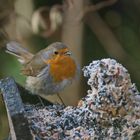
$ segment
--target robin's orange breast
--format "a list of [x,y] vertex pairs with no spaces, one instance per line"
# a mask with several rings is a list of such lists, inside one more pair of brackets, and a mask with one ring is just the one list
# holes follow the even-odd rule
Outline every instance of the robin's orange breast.
[[60,82],[65,79],[71,79],[75,77],[76,73],[76,64],[74,60],[69,56],[62,55],[58,55],[56,59],[52,59],[47,62],[50,64],[50,73],[53,78],[54,82]]

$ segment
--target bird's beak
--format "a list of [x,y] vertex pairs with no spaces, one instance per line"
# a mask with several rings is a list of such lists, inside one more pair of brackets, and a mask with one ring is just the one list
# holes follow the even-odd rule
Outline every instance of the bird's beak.
[[69,56],[73,54],[69,51],[68,51],[63,54],[65,55],[69,55]]

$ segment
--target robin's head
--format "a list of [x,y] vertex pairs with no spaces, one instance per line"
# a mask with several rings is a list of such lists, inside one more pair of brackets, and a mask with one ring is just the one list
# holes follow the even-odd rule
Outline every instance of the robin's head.
[[42,49],[43,58],[44,60],[48,60],[48,58],[52,60],[57,60],[61,61],[63,59],[71,56],[71,53],[68,47],[64,44],[60,42],[55,42],[57,43],[53,43],[43,50]]

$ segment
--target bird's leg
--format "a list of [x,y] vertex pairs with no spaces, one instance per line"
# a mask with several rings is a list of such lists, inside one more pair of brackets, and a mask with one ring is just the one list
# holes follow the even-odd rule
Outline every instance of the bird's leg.
[[45,107],[45,106],[40,96],[38,96],[38,98],[42,106]]
[[57,95],[63,105],[66,106],[64,102],[63,101],[63,100],[59,94],[58,92]]

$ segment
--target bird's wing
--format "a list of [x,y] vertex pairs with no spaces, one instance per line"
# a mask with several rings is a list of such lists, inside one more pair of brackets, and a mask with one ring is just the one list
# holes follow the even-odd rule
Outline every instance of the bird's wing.
[[42,52],[40,52],[36,54],[28,64],[24,65],[24,68],[21,70],[22,74],[29,76],[37,77],[35,76],[37,76],[41,73],[43,69],[48,67],[48,66],[43,60],[40,53]]
[[25,64],[29,62],[33,57],[34,55],[31,53],[25,48],[24,48],[18,43],[14,41],[12,41],[6,44],[6,52],[15,56],[16,56],[21,64]]

